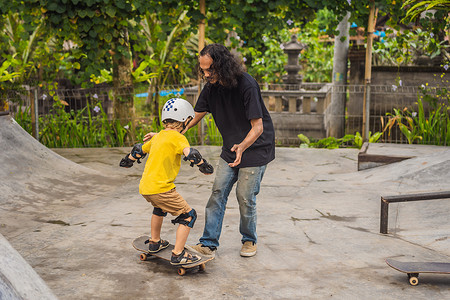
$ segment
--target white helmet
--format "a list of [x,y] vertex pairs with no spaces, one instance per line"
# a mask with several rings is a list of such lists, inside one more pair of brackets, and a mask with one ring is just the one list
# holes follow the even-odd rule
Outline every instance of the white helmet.
[[164,105],[162,109],[161,120],[163,121],[167,119],[172,119],[176,121],[183,122],[187,120],[189,116],[190,117],[194,118],[195,114],[192,105],[187,101],[183,99],[179,98],[170,98]]

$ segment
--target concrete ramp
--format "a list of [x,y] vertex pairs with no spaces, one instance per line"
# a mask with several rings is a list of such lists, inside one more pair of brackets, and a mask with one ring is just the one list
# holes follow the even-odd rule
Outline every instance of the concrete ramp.
[[[33,260],[29,260],[29,253],[45,249],[46,245],[31,248],[30,234],[40,233],[39,227],[45,224],[66,224],[67,220],[61,220],[60,214],[64,211],[69,211],[83,202],[85,198],[93,198],[93,194],[105,192],[109,185],[116,183],[112,178],[103,176],[101,172],[89,168],[75,163],[57,154],[44,146],[27,133],[10,115],[0,115],[0,299],[55,299],[54,295],[41,278],[10,244],[21,250],[21,254],[33,265]],[[9,242],[2,236],[8,237]],[[48,239],[45,244],[49,243]]]
[[[450,147],[436,147],[435,151],[424,154],[417,153],[417,157],[408,158],[402,161],[352,173],[340,175],[340,179],[363,185],[377,185],[385,187],[390,186],[399,186],[403,192],[418,191],[423,191],[427,192],[431,191],[450,190],[450,181],[447,179],[450,178]],[[379,192],[388,191],[384,187]]]
[[34,208],[50,204],[44,199],[53,198],[58,195],[62,195],[66,198],[82,190],[84,185],[86,176],[101,175],[101,173],[86,167],[77,164],[57,154],[44,146],[36,140],[25,131],[21,127],[10,115],[0,116],[0,180],[0,188],[2,192],[0,195],[0,205],[5,209],[11,208],[20,209]]
[[85,173],[92,174],[97,172],[90,169],[79,165],[62,157],[44,146],[27,133],[10,115],[4,115],[0,117],[0,163],[2,167],[0,169],[0,177],[12,181],[30,181],[29,177],[41,177],[45,176],[54,177],[65,174],[78,174]]
[[0,233],[0,299],[10,300],[23,299],[40,299],[44,300],[57,299],[53,292],[48,288],[46,284],[39,276]]
[[[373,203],[374,209],[378,210],[377,215],[378,220],[373,226],[375,232],[379,233],[381,197],[390,196],[441,192],[450,190],[450,147],[435,147],[426,153],[414,152],[413,148],[408,153],[414,157],[398,162],[356,172],[334,175],[322,175],[316,178],[320,181],[316,185],[322,187],[326,186],[326,192],[345,192],[346,197],[355,198],[359,201],[352,204],[345,204],[344,207],[360,208],[368,202]],[[389,236],[396,237],[416,245],[421,245],[438,252],[450,255],[450,239],[448,234],[450,230],[450,218],[449,213],[450,199],[436,199],[420,201],[394,203],[390,204],[389,213],[388,227]],[[397,144],[390,147],[396,151]]]
[[[0,231],[61,299],[146,299],[161,289],[167,299],[196,298],[251,299],[274,298],[274,290],[278,299],[383,299],[388,295],[394,299],[413,298],[450,299],[447,277],[424,275],[418,288],[408,288],[407,277],[388,267],[384,260],[389,257],[404,261],[449,261],[450,253],[449,201],[422,201],[392,205],[389,235],[379,234],[380,196],[446,190],[450,188],[448,168],[449,153],[422,155],[393,164],[357,172],[358,149],[319,149],[277,148],[277,158],[267,169],[258,198],[258,254],[251,258],[240,258],[239,207],[233,191],[230,195],[219,248],[215,260],[208,264],[205,273],[194,272],[180,279],[173,267],[160,261],[141,262],[131,242],[136,236],[148,234],[153,207],[138,194],[138,186],[145,164],[126,169],[117,167],[119,162],[128,152],[130,148],[58,149],[54,151],[86,167],[71,163],[57,156],[25,135],[15,140],[21,134],[17,125],[3,120],[0,124],[0,150],[4,151],[6,137],[10,138],[9,143],[25,143],[17,148],[9,149],[6,156],[0,156],[0,165],[9,165],[0,171],[0,189],[14,185],[19,191],[0,195]],[[177,190],[198,213],[199,217],[188,239],[188,245],[197,243],[204,226],[205,208],[215,176],[207,176],[183,162],[176,182]],[[199,151],[215,166],[221,151],[219,146],[200,146]],[[177,231],[167,218],[161,235],[173,242]],[[96,172],[85,168],[95,168]]]

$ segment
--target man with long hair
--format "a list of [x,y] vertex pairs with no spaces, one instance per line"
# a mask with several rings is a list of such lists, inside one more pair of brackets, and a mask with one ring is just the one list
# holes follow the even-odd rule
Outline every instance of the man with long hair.
[[211,194],[205,210],[205,224],[204,231],[199,244],[186,247],[205,255],[213,255],[218,246],[228,197],[232,187],[236,182],[236,194],[239,205],[240,215],[240,229],[242,245],[240,255],[246,257],[255,255],[257,239],[256,226],[257,222],[256,197],[260,190],[260,184],[268,163],[275,158],[275,151],[274,130],[271,118],[261,96],[260,88],[255,79],[245,72],[239,61],[225,46],[218,44],[209,44],[201,51],[199,57],[199,71],[207,82],[202,91],[194,108],[195,116],[186,130],[196,125],[207,113],[211,113],[223,139],[223,145]]

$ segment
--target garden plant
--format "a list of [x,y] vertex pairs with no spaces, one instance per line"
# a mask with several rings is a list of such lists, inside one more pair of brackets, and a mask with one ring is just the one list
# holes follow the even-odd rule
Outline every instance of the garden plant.
[[[414,63],[413,56],[426,56],[433,59],[440,55],[448,60],[448,45],[442,41],[448,26],[449,0],[421,1],[367,0],[361,1],[341,0],[313,1],[266,0],[220,1],[208,2],[206,14],[199,12],[199,1],[189,0],[146,1],[88,0],[8,1],[0,0],[0,110],[6,110],[6,98],[20,106],[23,97],[29,97],[26,90],[39,89],[39,96],[47,95],[53,103],[52,114],[39,117],[41,141],[51,147],[67,147],[124,145],[133,141],[130,136],[140,140],[145,132],[160,130],[159,117],[160,106],[166,99],[159,94],[166,86],[198,84],[196,57],[199,45],[197,31],[199,22],[206,22],[206,41],[224,43],[240,55],[248,71],[263,84],[280,83],[286,62],[283,46],[294,33],[300,42],[307,45],[300,55],[301,73],[305,82],[332,82],[333,46],[329,41],[336,33],[337,23],[351,11],[349,22],[366,27],[370,8],[374,6],[378,9],[378,17],[387,19],[386,25],[391,28],[384,41],[374,44],[374,60],[380,64],[402,65]],[[93,101],[80,110],[73,110],[55,95],[62,81],[68,81],[76,88],[86,88],[101,84],[108,85],[112,90],[110,95],[113,102],[113,120],[106,116],[100,103]],[[210,119],[206,121],[207,130],[206,143],[221,144],[220,135]],[[31,132],[29,109],[25,107],[14,116],[24,128]],[[438,132],[423,125],[420,134],[422,142],[432,140],[425,135]],[[136,100],[135,93],[143,88],[148,95],[143,103]],[[443,118],[446,108],[436,106],[434,111]],[[198,142],[197,130],[191,130],[187,135]],[[125,96],[118,91],[127,86],[131,92]],[[12,91],[21,97],[5,96]],[[405,126],[410,126],[404,115]],[[64,134],[76,137],[70,140]],[[446,61],[441,65],[448,68]],[[434,13],[427,12],[433,7]],[[357,34],[353,28],[351,34]],[[408,112],[396,111],[401,114]]]

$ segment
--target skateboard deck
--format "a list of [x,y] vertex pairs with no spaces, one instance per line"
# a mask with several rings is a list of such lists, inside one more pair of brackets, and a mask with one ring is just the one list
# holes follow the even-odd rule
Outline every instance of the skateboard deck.
[[[132,244],[135,249],[141,252],[140,257],[141,261],[146,261],[152,256],[168,261],[170,263],[172,252],[175,246],[171,244],[166,248],[156,253],[152,253],[148,252],[148,244],[144,243],[151,238],[148,236],[140,236],[133,241]],[[214,257],[198,255],[202,257],[200,260],[191,264],[175,265],[173,266],[178,268],[178,273],[181,277],[185,274],[187,269],[190,269],[198,266],[200,271],[205,271],[205,263],[215,258]]]
[[408,274],[409,283],[414,286],[418,284],[419,282],[418,278],[420,273],[447,274],[450,274],[450,263],[434,262],[403,262],[397,261],[393,259],[386,259],[386,263],[392,268],[396,270]]

